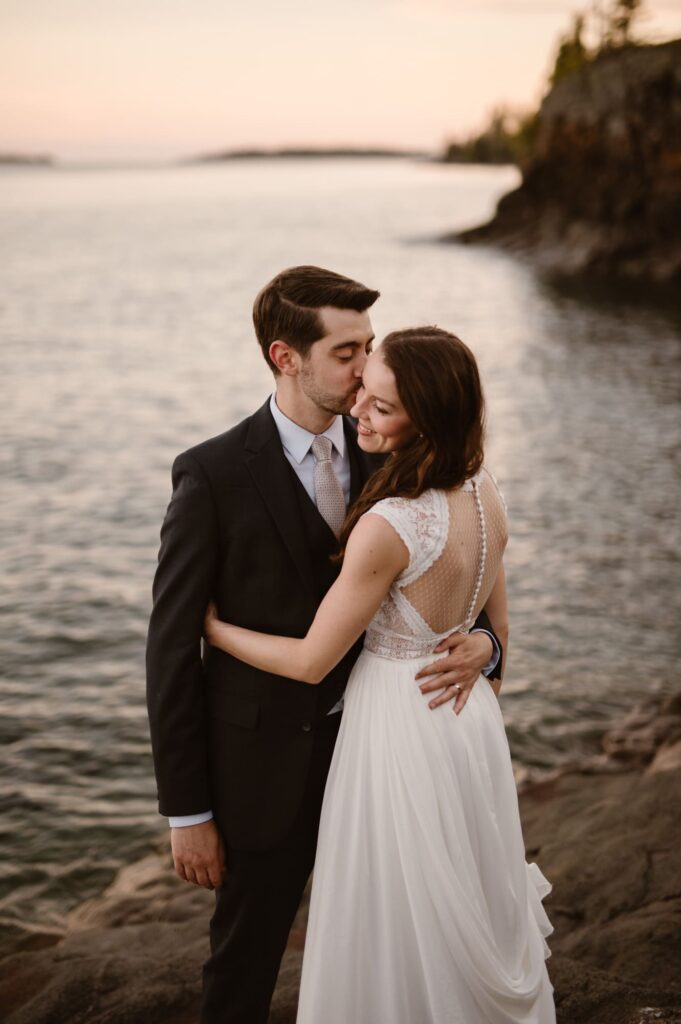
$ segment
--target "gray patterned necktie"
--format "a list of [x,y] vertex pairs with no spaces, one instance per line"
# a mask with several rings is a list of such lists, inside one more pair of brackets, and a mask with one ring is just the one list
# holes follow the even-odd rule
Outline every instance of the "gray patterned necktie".
[[332,441],[325,436],[319,435],[314,438],[311,447],[315,460],[314,477],[316,504],[319,512],[336,536],[339,536],[346,514],[345,500],[341,484],[333,468],[331,459]]

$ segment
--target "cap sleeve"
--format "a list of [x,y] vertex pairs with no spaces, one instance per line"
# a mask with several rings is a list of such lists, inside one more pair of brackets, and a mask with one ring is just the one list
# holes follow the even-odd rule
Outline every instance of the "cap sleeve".
[[361,518],[369,514],[379,515],[392,527],[406,546],[409,556],[409,566],[413,562],[415,550],[415,539],[413,530],[405,512],[406,501],[402,498],[384,498],[375,503]]
[[501,501],[505,513],[508,513],[508,507],[503,493],[495,477],[485,465],[483,468],[486,475],[493,485]]

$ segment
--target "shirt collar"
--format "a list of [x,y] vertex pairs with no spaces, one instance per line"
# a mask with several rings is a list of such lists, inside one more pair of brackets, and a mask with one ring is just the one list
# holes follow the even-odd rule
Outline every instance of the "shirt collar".
[[[277,404],[275,393],[270,398],[270,408],[283,446],[299,465],[307,454],[316,435],[297,424],[282,413]],[[338,415],[321,436],[329,438],[341,457],[345,458],[345,437],[342,416]]]

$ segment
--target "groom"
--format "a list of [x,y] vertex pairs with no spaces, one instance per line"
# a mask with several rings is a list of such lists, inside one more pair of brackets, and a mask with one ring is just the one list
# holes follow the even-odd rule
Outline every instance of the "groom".
[[[343,691],[362,640],[316,688],[256,670],[209,646],[201,659],[201,636],[205,608],[212,597],[222,619],[262,632],[303,637],[340,568],[329,560],[336,548],[337,510],[330,510],[320,487],[323,474],[334,473],[348,506],[382,459],[359,450],[353,422],[344,415],[352,407],[374,336],[368,311],[380,294],[339,274],[303,265],[279,273],[256,297],[253,314],[256,336],[275,378],[276,393],[257,411],[225,433],[179,455],[173,466],[173,494],[163,525],[147,651],[147,695],[160,813],[169,816],[175,869],[187,881],[216,890],[216,908],[210,924],[211,955],[203,970],[202,1024],[265,1024],[288,934],[313,864],[324,786],[341,717]],[[500,651],[486,631],[462,639],[433,672],[446,672],[424,688],[456,696],[452,683],[468,689],[485,665],[493,676]],[[475,624],[490,631],[487,620]]]

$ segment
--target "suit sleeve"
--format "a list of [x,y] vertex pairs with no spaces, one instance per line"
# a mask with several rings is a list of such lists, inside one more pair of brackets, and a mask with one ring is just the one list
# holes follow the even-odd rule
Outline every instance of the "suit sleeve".
[[485,630],[493,636],[499,650],[500,654],[496,665],[488,675],[489,679],[501,679],[501,673],[504,654],[503,648],[496,633],[495,632],[487,615],[483,609],[480,613],[474,624],[473,628],[478,629]]
[[147,702],[160,813],[170,817],[206,812],[212,806],[208,771],[207,728],[201,646],[203,619],[212,592],[217,563],[218,546],[217,514],[210,487],[201,466],[192,456],[185,453],[176,459],[172,470],[173,493],[162,527],[158,565],[153,586],[153,606],[147,639]]

